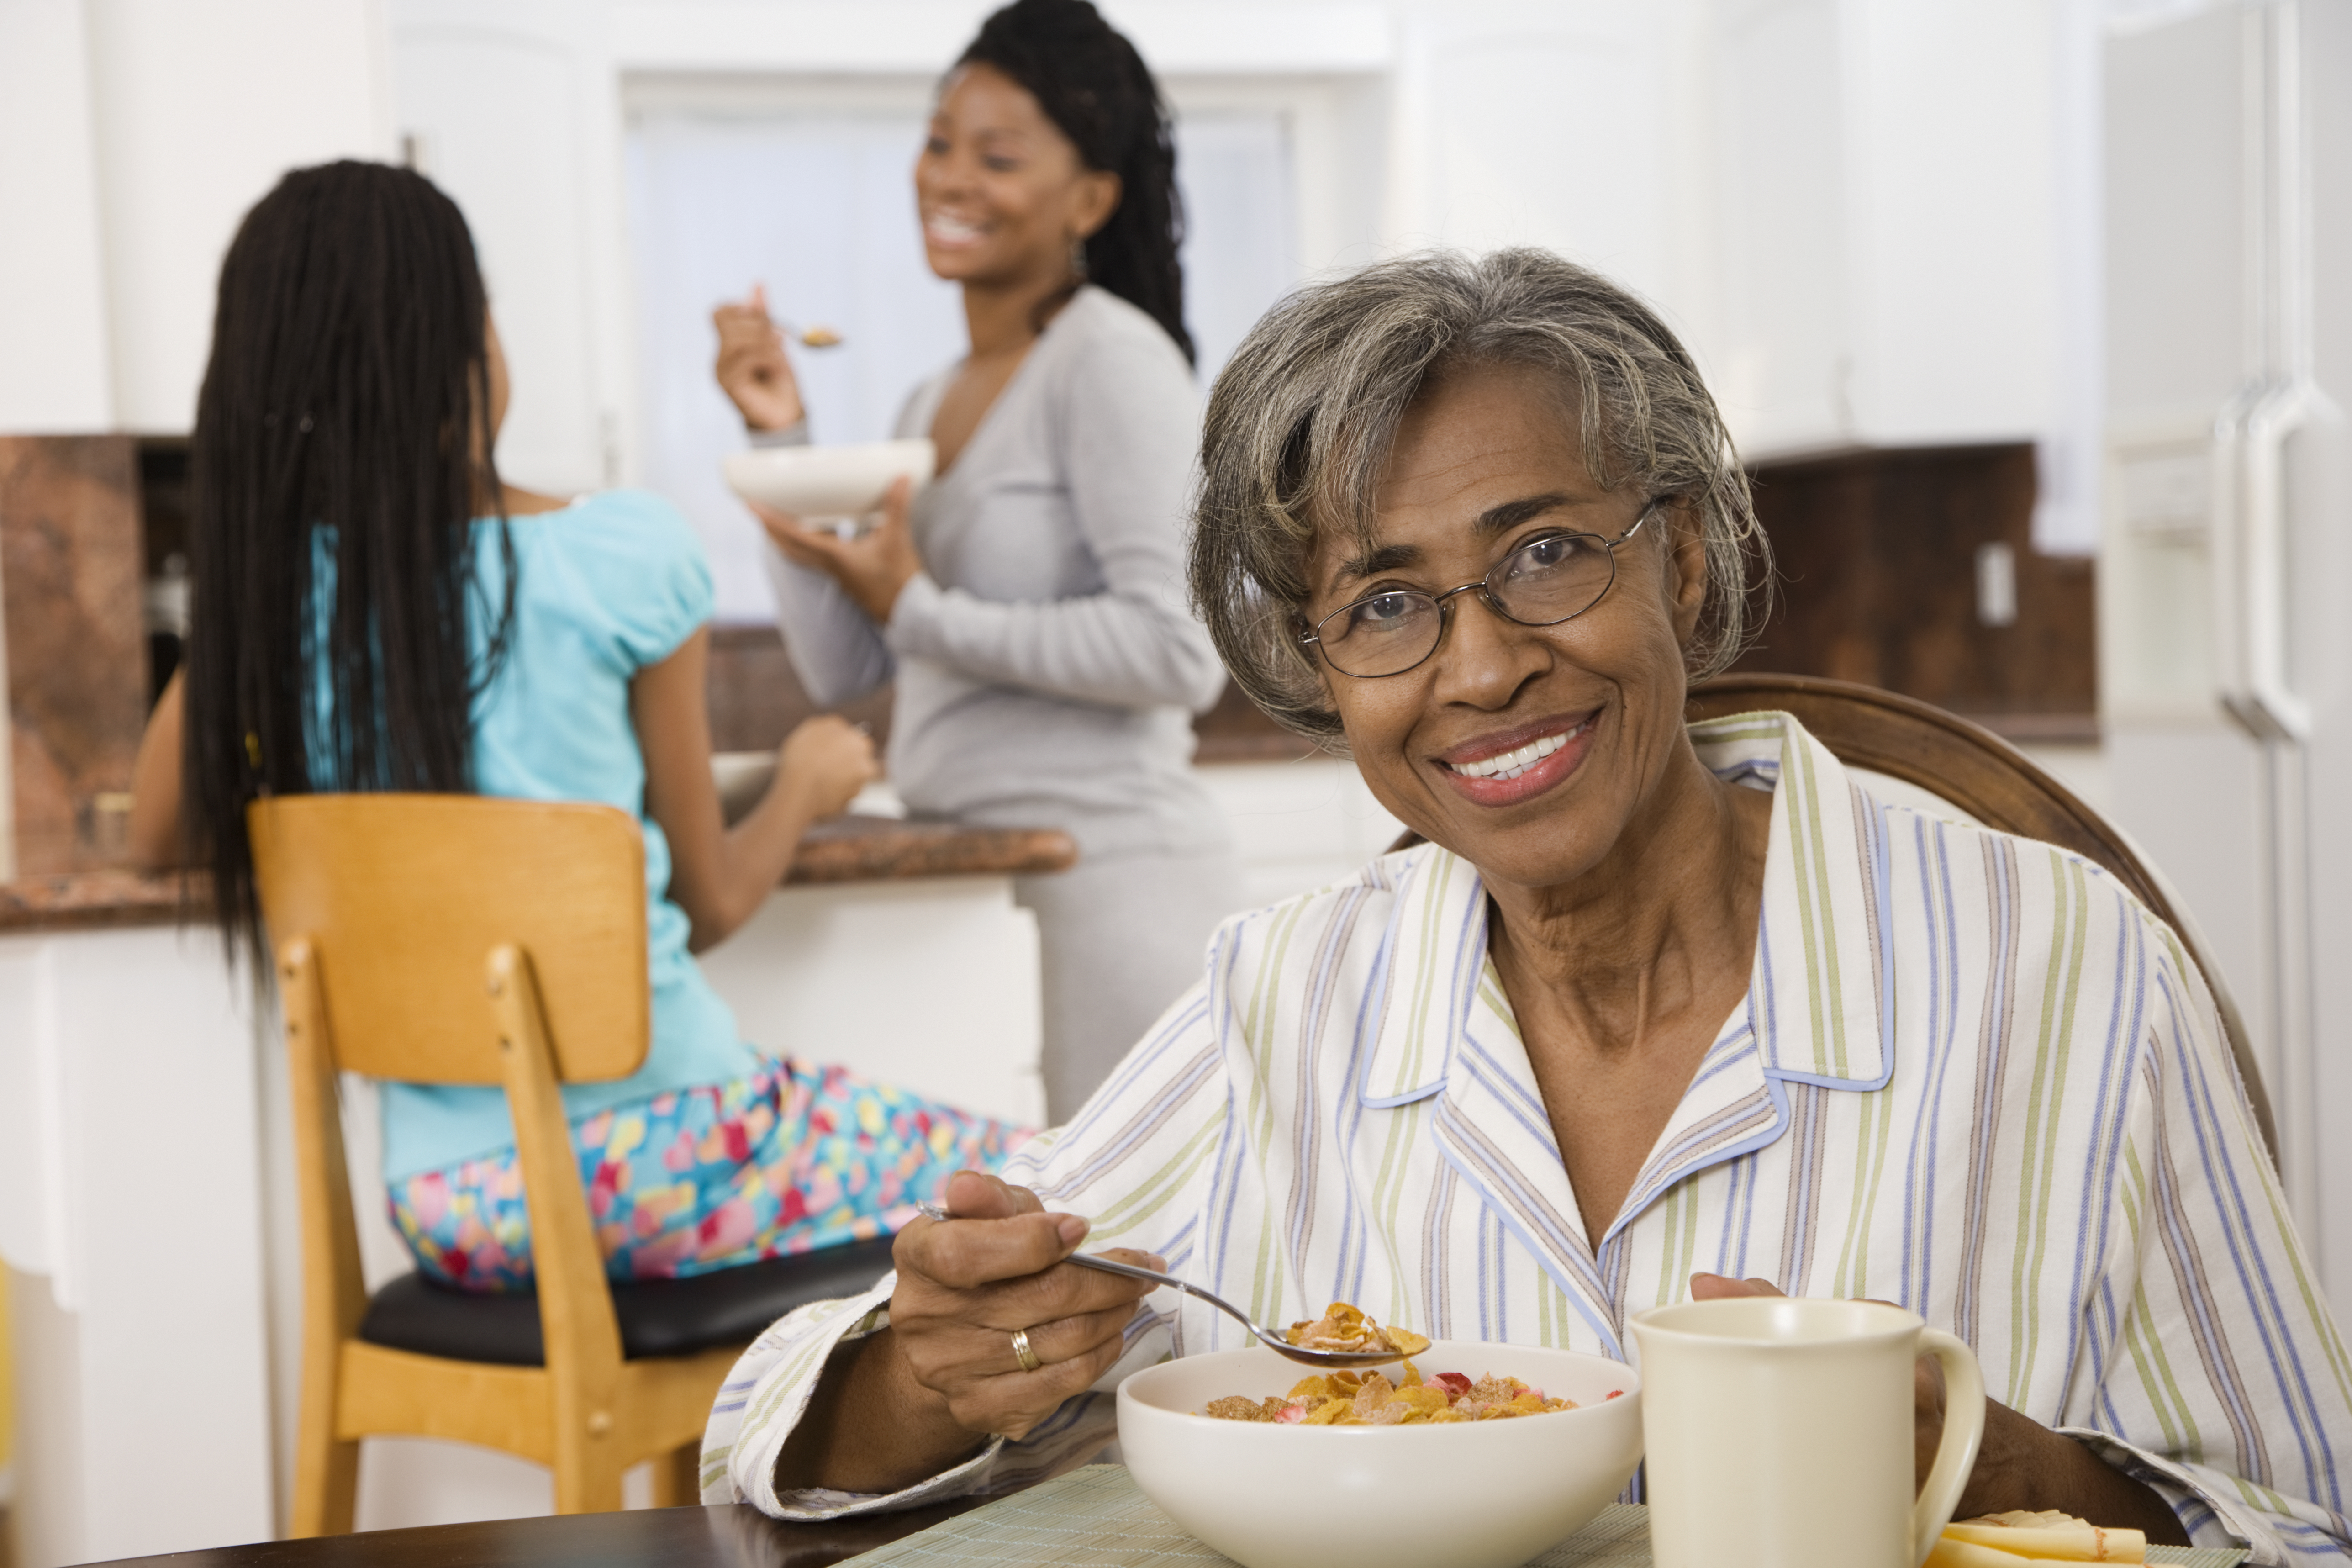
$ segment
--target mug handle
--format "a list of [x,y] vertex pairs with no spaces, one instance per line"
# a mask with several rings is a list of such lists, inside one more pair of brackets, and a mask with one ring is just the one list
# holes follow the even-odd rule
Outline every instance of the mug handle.
[[1929,1474],[1914,1505],[1915,1565],[1924,1563],[1951,1518],[1973,1468],[1982,1438],[1985,1391],[1978,1361],[1966,1342],[1943,1330],[1925,1329],[1920,1337],[1919,1354],[1935,1356],[1943,1367],[1946,1386],[1945,1418],[1939,1446]]

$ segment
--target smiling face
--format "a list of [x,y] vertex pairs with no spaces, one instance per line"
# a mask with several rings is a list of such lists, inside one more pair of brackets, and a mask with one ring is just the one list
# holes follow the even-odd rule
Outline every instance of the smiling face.
[[[1634,837],[1664,830],[1675,763],[1696,766],[1684,734],[1685,645],[1694,632],[1705,595],[1703,547],[1680,507],[1661,504],[1635,537],[1617,549],[1615,583],[1588,612],[1553,626],[1524,626],[1501,619],[1474,591],[1451,599],[1451,624],[1435,653],[1404,674],[1360,680],[1322,665],[1322,679],[1367,784],[1397,818],[1469,859],[1491,880],[1549,888],[1579,879]],[[1630,529],[1654,498],[1628,487],[1605,490],[1591,476],[1557,395],[1533,374],[1513,367],[1466,367],[1427,385],[1402,424],[1378,495],[1371,550],[1348,531],[1324,531],[1308,564],[1310,621],[1386,588],[1440,592],[1479,580],[1507,556],[1543,535],[1570,530],[1613,540]]]
[[941,278],[969,284],[1012,286],[1067,277],[1073,243],[1095,233],[1118,206],[1120,186],[1117,175],[1087,168],[1071,141],[1048,118],[1032,94],[989,65],[973,64],[955,70],[940,94],[914,174],[928,264]]

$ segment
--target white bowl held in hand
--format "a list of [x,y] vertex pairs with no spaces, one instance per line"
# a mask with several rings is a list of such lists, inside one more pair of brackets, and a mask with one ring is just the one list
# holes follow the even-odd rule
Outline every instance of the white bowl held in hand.
[[806,519],[856,518],[878,509],[890,484],[905,476],[918,491],[934,477],[937,452],[931,440],[920,438],[831,447],[778,447],[750,448],[729,455],[723,468],[728,484],[740,495]]
[[1639,1378],[1630,1367],[1597,1355],[1501,1343],[1439,1340],[1413,1361],[1425,1378],[1441,1372],[1517,1377],[1580,1408],[1524,1417],[1435,1426],[1314,1427],[1221,1420],[1195,1414],[1219,1396],[1282,1394],[1309,1371],[1261,1348],[1181,1358],[1132,1375],[1118,1390],[1118,1435],[1123,1457],[1139,1488],[1186,1531],[1247,1568],[1516,1568],[1586,1524],[1620,1494],[1643,1457]]

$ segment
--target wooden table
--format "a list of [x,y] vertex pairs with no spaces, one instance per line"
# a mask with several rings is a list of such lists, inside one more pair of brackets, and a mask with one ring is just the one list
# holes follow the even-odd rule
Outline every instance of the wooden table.
[[[740,1505],[530,1519],[377,1532],[122,1560],[159,1568],[827,1568],[983,1506],[980,1499],[966,1499],[928,1509],[820,1524],[783,1524]],[[908,1552],[925,1561],[998,1564],[1023,1560],[1080,1563],[1231,1564],[1183,1532],[1141,1498],[1117,1466],[1094,1466],[1047,1481],[1004,1513],[979,1516]],[[1611,1506],[1569,1538],[1536,1556],[1530,1568],[1650,1568],[1650,1538],[1645,1508]],[[2150,1563],[2236,1568],[2247,1554],[2241,1550],[2148,1548]]]
[[742,1504],[498,1521],[268,1542],[115,1561],[145,1568],[826,1568],[980,1506],[981,1499],[968,1499],[924,1509],[824,1523],[793,1524],[774,1521]]

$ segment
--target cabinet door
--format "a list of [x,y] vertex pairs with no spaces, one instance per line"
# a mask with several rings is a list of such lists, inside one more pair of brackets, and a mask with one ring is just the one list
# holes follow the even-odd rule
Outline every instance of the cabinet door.
[[511,372],[512,399],[498,450],[501,471],[511,482],[563,494],[617,482],[625,473],[625,323],[619,290],[617,83],[605,42],[606,7],[598,2],[560,5],[530,0],[395,0],[390,8],[394,119],[404,154],[459,203],[471,226]]

